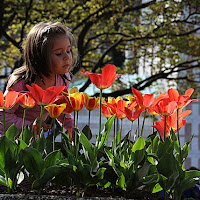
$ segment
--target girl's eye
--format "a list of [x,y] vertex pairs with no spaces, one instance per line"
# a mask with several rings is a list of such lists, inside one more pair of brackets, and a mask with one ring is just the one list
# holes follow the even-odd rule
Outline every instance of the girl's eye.
[[58,56],[59,56],[62,54],[60,53],[55,54]]

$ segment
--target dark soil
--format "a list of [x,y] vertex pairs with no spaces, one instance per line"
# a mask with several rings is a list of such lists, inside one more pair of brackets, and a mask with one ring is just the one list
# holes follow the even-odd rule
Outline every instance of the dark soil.
[[[15,193],[16,197],[14,198],[8,197],[7,199],[52,199],[62,199],[62,197],[64,197],[68,199],[77,199],[76,192],[77,192],[76,187],[72,187],[60,186],[52,185],[54,186],[49,186],[42,190],[40,195],[38,196],[39,195],[35,191],[25,188],[17,188],[17,192],[16,190]],[[129,197],[125,197],[124,192],[120,190],[111,191],[111,189],[99,188],[95,187],[91,187],[90,186],[84,194],[83,190],[80,190],[80,196],[84,196],[84,199],[94,199],[94,198],[95,197],[100,197],[95,199],[126,199],[143,200],[161,200],[162,198],[157,194],[153,194],[147,191],[141,190],[139,190],[135,192]],[[3,194],[7,195],[7,189],[4,187],[0,187],[0,193]],[[32,198],[27,198],[27,194],[30,197],[32,194]],[[1,199],[6,199],[1,197],[3,195],[0,195],[0,200]],[[17,195],[23,195],[18,198],[17,197]]]

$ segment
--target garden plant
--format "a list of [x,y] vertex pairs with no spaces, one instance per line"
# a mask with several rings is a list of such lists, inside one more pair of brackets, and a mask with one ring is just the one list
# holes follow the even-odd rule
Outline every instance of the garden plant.
[[[103,90],[110,87],[118,75],[116,72],[116,66],[108,64],[102,70],[102,74],[91,73],[82,71],[100,91],[100,97],[89,97],[88,94],[79,92],[77,88],[72,88],[69,92],[64,90],[64,87],[50,87],[44,91],[38,86],[34,84],[27,86],[28,91],[18,92],[11,90],[5,95],[0,91],[0,107],[4,112],[9,109],[17,103],[24,107],[24,121],[26,117],[26,110],[33,107],[37,104],[41,106],[41,112],[40,119],[37,119],[40,123],[39,129],[34,125],[30,127],[23,125],[21,133],[14,124],[6,130],[6,118],[4,114],[4,134],[0,139],[0,184],[7,188],[8,193],[14,193],[17,187],[21,187],[24,180],[29,181],[33,190],[42,195],[42,189],[49,184],[55,185],[76,186],[76,193],[78,196],[83,195],[87,192],[88,188],[95,186],[103,188],[110,188],[114,191],[120,189],[126,198],[134,197],[134,193],[140,188],[145,191],[156,193],[160,191],[164,191],[164,199],[171,199],[180,200],[184,191],[192,187],[199,182],[200,174],[199,170],[185,170],[183,164],[189,152],[192,139],[181,146],[179,130],[186,124],[185,117],[192,112],[186,109],[187,105],[196,100],[190,98],[193,92],[192,88],[188,89],[183,96],[177,90],[170,88],[167,92],[163,93],[156,97],[152,94],[143,94],[132,87],[132,93],[124,98],[120,97],[116,98],[110,97],[106,99],[102,97]],[[62,113],[66,114],[74,113],[74,126],[73,130],[55,129],[55,120]],[[97,106],[99,109],[99,131],[96,135],[95,143],[90,142],[91,137],[90,122],[90,114]],[[45,108],[48,112],[52,120],[52,133],[45,137],[43,129],[41,127],[41,118]],[[85,106],[89,112],[89,121],[81,131],[78,126],[78,116],[80,110]],[[144,134],[145,118],[147,114],[152,116],[152,132],[144,139]],[[126,117],[130,122],[130,130],[122,139],[122,122]],[[138,120],[143,112],[144,118],[142,128],[137,127],[133,131],[133,122]],[[114,126],[113,133],[114,137],[111,145],[108,145],[108,137],[111,132],[111,126]],[[61,134],[62,138],[61,142],[55,142],[55,136]],[[102,127],[101,116],[107,117],[106,123]],[[120,130],[115,128],[117,122],[120,122]],[[160,119],[155,122],[155,115]],[[79,192],[82,188],[83,192]]]

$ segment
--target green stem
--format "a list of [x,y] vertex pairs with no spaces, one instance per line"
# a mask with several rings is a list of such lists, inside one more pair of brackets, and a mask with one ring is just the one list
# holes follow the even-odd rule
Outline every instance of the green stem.
[[53,120],[53,126],[52,124],[53,130],[53,151],[55,151],[55,118],[51,119]]
[[78,111],[76,111],[76,128],[78,128]]
[[[25,108],[24,110],[23,119],[22,130],[23,132],[25,122],[26,112],[27,108]],[[23,141],[23,138],[22,139]]]
[[42,118],[44,110],[44,105],[42,105],[41,108],[40,117],[39,130],[39,136],[41,132],[42,122]]
[[[154,115],[152,115],[152,126],[154,125]],[[154,127],[152,127],[152,132],[153,135],[154,133]]]
[[137,129],[138,133],[138,137],[139,139],[139,134],[140,130],[139,125],[140,125],[139,118],[138,118],[137,122],[138,120],[138,125]]
[[63,132],[64,128],[65,117],[66,115],[65,113],[63,116],[62,129],[61,131]]
[[121,137],[122,131],[122,120],[121,118],[120,129],[120,142],[121,144],[122,135]]
[[64,112],[62,125],[62,129],[61,132],[62,130],[61,137],[61,142],[63,142],[64,138],[63,139],[63,134],[62,134],[64,130],[64,126],[65,118],[66,114]]
[[180,157],[180,162],[181,160],[181,146],[180,139],[179,126],[179,109],[177,109],[177,133],[179,145],[179,149],[180,153],[179,151]]
[[101,106],[102,102],[102,89],[100,89],[100,97],[99,110],[99,134],[98,138],[100,139],[101,133],[101,116],[102,104]]
[[90,127],[90,123],[91,111],[89,110],[88,123],[88,127]]
[[116,133],[116,117],[114,120],[114,135],[113,135],[115,139]]
[[[76,129],[78,126],[78,111],[76,111],[76,116],[77,114],[76,118],[77,116],[76,123]],[[75,131],[75,147],[77,144],[77,131]]]
[[3,109],[3,124],[4,136],[6,132],[6,130],[5,117],[5,109]]
[[133,121],[131,121],[131,125],[129,138],[131,140],[132,131],[133,125]]
[[76,111],[74,109],[74,127],[76,127]]
[[118,144],[119,144],[120,150],[120,159],[121,157],[121,153],[122,155],[121,148],[122,150],[121,144],[121,140],[122,126],[122,120],[121,118],[120,129],[119,134],[119,138],[120,140]]
[[167,116],[165,116],[164,127],[164,142],[166,138],[166,126],[167,120]]
[[147,111],[145,109],[144,115],[142,127],[141,134],[141,136],[142,138],[143,134],[144,125],[146,117],[146,113]]

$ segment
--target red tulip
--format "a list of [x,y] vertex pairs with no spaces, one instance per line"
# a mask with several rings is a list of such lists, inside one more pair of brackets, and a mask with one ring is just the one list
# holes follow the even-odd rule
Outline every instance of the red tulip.
[[[157,129],[162,139],[164,138],[164,131],[165,127],[164,126],[165,123],[164,120],[165,122],[164,117],[162,117],[160,121],[154,123],[156,124],[152,126]],[[170,130],[167,122],[166,127],[166,136],[169,136],[170,134]]]
[[[177,116],[176,111],[175,113],[169,116],[166,116],[167,121],[166,126],[166,136],[169,136],[170,135],[170,131],[171,129],[176,133],[178,131],[177,128]],[[160,121],[156,122],[155,121],[155,125],[153,127],[157,129],[160,134],[161,137],[164,138],[164,122],[165,118],[166,117],[162,116]],[[185,117],[191,113],[191,110],[187,110],[182,113],[181,109],[180,111],[179,118],[179,130],[186,124],[186,120],[183,118]]]
[[134,102],[130,104],[126,107],[125,108],[124,113],[125,111],[126,116],[129,121],[134,121],[140,117],[140,115],[145,108],[144,106],[142,109],[137,110],[133,112],[134,109],[137,104],[135,103],[137,102]]
[[109,103],[107,103],[107,105],[110,109],[111,110],[111,114],[116,114],[116,116],[118,119],[122,119],[126,118],[126,115],[124,109],[125,111],[126,104],[127,102],[123,100],[118,100],[117,102],[113,104]]
[[154,109],[158,114],[163,116],[167,116],[171,115],[175,113],[177,109],[177,103],[174,101],[170,101],[169,97],[168,99],[164,99],[160,100],[156,106],[155,105]]
[[28,94],[26,93],[27,94],[22,94],[21,98],[19,100],[19,104],[24,108],[33,108],[36,104],[35,100]]
[[193,101],[198,101],[195,99],[191,100],[189,99],[192,94],[194,90],[195,89],[191,88],[187,90],[186,89],[185,95],[179,95],[179,92],[175,89],[171,88],[168,90],[168,94],[171,101],[176,101],[177,103],[178,109],[182,109],[192,102]]
[[65,88],[65,86],[60,86],[58,87],[54,86],[50,87],[45,90],[44,90],[36,84],[32,83],[31,86],[27,85],[26,86],[29,91],[31,91],[27,93],[35,100],[38,105],[48,105],[53,103],[57,97]]
[[[112,115],[110,111],[110,109],[106,104],[102,104],[102,108],[101,112],[103,116],[107,118],[107,119],[111,117]],[[98,106],[98,108],[99,108],[99,107]]]
[[92,73],[87,72],[83,70],[81,70],[81,74],[82,73],[89,77],[92,83],[98,88],[102,90],[110,87],[114,81],[119,75],[120,74],[116,74],[116,66],[114,65],[109,64],[105,66],[102,70],[102,74]]
[[19,101],[21,97],[19,97],[19,95],[20,93],[13,90],[11,91],[9,91],[4,97],[2,91],[0,91],[0,109],[4,109],[5,110],[10,109]]

